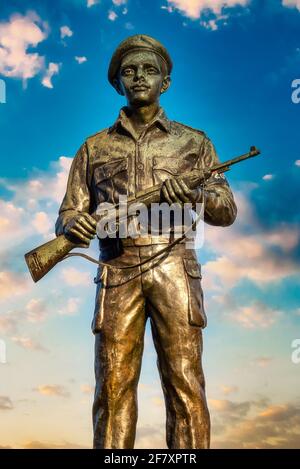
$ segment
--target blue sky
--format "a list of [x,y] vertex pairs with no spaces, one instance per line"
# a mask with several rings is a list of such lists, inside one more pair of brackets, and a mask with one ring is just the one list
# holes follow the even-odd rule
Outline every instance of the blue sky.
[[[59,203],[63,195],[71,159],[86,137],[113,124],[124,101],[107,82],[107,67],[114,48],[128,35],[142,33],[154,36],[167,47],[173,60],[172,86],[161,102],[169,118],[205,131],[214,142],[221,161],[243,153],[253,144],[262,150],[261,156],[233,168],[228,175],[239,209],[237,222],[230,228],[207,227],[204,247],[197,253],[203,265],[203,284],[209,324],[205,332],[204,362],[213,422],[213,447],[299,447],[300,415],[298,395],[300,366],[291,362],[291,342],[300,335],[299,274],[299,203],[300,163],[299,130],[300,105],[292,102],[292,81],[300,77],[300,0],[176,0],[172,1],[104,0],[100,2],[81,0],[34,1],[2,1],[0,5],[0,78],[6,82],[6,104],[0,104],[1,171],[0,176],[0,308],[0,338],[7,343],[8,362],[0,365],[0,410],[7,430],[0,430],[0,445],[16,447],[49,446],[89,446],[91,437],[90,411],[93,385],[93,338],[90,331],[94,294],[94,268],[80,260],[70,260],[59,266],[37,285],[32,284],[23,261],[23,253],[52,237]],[[161,447],[164,443],[164,410],[150,334],[148,330],[140,390],[140,414],[136,447]],[[278,420],[287,433],[283,439],[275,428]],[[69,421],[75,416],[80,424],[75,431]],[[96,255],[97,247],[94,243],[90,252]]]

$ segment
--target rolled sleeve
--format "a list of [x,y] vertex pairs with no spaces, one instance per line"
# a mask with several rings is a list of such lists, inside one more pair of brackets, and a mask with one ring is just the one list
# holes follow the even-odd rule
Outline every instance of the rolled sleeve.
[[[227,180],[224,175],[215,173],[206,181],[204,192],[205,199],[204,216],[204,221],[210,225],[219,226],[229,226],[235,221],[237,214],[237,209],[232,192],[230,188]],[[199,162],[200,160],[201,169],[210,168],[220,162],[215,150],[215,147],[208,137],[205,136],[201,148]]]

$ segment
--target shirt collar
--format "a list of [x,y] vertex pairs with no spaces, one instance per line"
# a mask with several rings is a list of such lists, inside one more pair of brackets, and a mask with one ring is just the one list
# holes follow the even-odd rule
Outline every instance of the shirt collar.
[[[115,123],[110,127],[108,131],[109,133],[116,129],[120,126],[122,127],[131,133],[133,129],[129,118],[127,114],[128,109],[126,106],[120,109],[119,115]],[[154,124],[159,126],[166,132],[170,133],[171,126],[171,122],[167,117],[162,107],[160,107],[158,111],[152,120],[148,125],[148,128],[152,127]]]

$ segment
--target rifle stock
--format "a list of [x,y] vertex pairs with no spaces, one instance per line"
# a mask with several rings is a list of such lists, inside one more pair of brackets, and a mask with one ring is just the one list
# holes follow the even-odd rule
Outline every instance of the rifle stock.
[[72,249],[79,245],[67,239],[65,235],[61,235],[56,238],[36,248],[25,254],[25,259],[33,280],[36,282],[46,275],[57,263],[63,259],[65,255],[69,253]]

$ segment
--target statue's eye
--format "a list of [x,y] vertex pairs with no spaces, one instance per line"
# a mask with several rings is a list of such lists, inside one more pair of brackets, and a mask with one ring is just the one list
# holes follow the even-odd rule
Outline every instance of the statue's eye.
[[133,74],[134,72],[135,71],[131,68],[126,68],[122,71],[122,75],[125,76],[129,76]]
[[158,72],[156,68],[154,67],[149,67],[148,69],[147,67],[147,72],[150,74],[156,74]]

